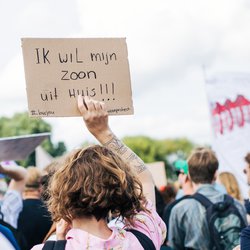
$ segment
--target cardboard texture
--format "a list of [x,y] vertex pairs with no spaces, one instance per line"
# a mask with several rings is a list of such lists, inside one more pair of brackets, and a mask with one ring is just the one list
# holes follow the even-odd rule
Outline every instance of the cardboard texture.
[[20,136],[1,138],[0,139],[0,161],[21,160],[25,159],[28,155],[29,156],[42,141],[50,136],[50,133],[39,133],[41,134],[36,134]]
[[166,186],[167,184],[167,178],[165,168],[165,163],[163,162],[154,162],[152,163],[148,163],[146,164],[153,177],[156,186],[159,190],[162,186]]
[[28,102],[29,115],[33,117],[48,117],[81,116],[77,108],[77,95],[87,96],[105,102],[110,115],[124,115],[133,114],[133,109],[131,85],[126,42],[125,38],[40,38],[22,38],[22,45]]

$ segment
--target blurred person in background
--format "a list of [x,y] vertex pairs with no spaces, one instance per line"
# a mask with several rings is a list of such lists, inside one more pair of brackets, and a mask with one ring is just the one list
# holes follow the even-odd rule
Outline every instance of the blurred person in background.
[[175,185],[171,183],[168,183],[166,186],[162,187],[160,191],[161,191],[162,196],[164,200],[165,206],[168,205],[174,201],[175,201],[176,196],[177,192]]
[[5,178],[1,178],[0,176],[0,203],[1,205],[1,200],[2,200],[7,190],[8,186],[6,181]]
[[42,173],[40,169],[32,166],[27,168],[27,178],[25,184],[25,188],[23,194],[23,209],[20,214],[18,220],[18,230],[22,232],[26,240],[27,244],[27,248],[21,250],[29,250],[35,245],[41,243],[48,232],[52,224],[51,218],[49,213],[45,205],[41,199],[41,193],[42,189],[41,182]]
[[164,198],[163,198],[162,194],[159,189],[155,186],[155,190],[156,206],[156,210],[159,215],[162,219],[163,216],[163,213],[165,206]]
[[1,205],[1,212],[3,217],[3,221],[4,221],[12,226],[12,227],[17,228],[17,222],[19,214],[22,210],[23,206],[22,198],[22,194],[24,190],[27,176],[27,172],[25,168],[18,166],[9,166],[3,167],[5,166],[0,165],[0,173],[5,175],[11,179],[6,192],[2,200]]
[[[242,204],[237,200],[225,195],[217,189],[214,183],[216,179],[219,163],[215,153],[209,148],[200,147],[193,151],[187,160],[189,176],[194,190],[195,190],[195,194],[187,199],[184,199],[174,206],[171,212],[169,220],[168,244],[174,249],[183,250],[181,249],[211,250],[216,244],[220,244],[225,250],[231,249],[239,243],[238,233],[247,223],[245,210]],[[223,204],[224,209],[219,210],[226,213],[225,220],[231,222],[221,226],[221,223],[225,221],[220,218],[215,217],[217,224],[217,231],[222,228],[223,237],[219,237],[219,234],[211,234],[214,224],[211,224],[211,218],[207,219],[207,208],[214,208],[218,207],[218,204]],[[201,199],[206,202],[210,206],[205,206]],[[229,230],[224,231],[224,225]],[[223,246],[227,244],[227,249]],[[234,220],[230,220],[233,216]],[[218,211],[215,212],[219,215]]]
[[[172,202],[169,203],[165,206],[163,214],[163,219],[167,227],[167,236],[165,242],[166,244],[167,242],[168,237],[169,229],[168,231],[170,217],[173,207],[183,200],[189,198],[194,192],[193,188],[192,183],[188,174],[188,164],[186,160],[177,160],[174,164],[176,174],[178,179],[178,183],[180,187],[176,194],[175,195],[175,199],[171,198]],[[174,196],[174,192],[173,188],[172,191],[170,188],[170,193],[173,193],[173,197]]]
[[[249,225],[244,229],[242,231],[240,237],[240,245],[237,249],[236,247],[235,250],[249,250],[250,248],[250,227]],[[247,184],[250,185],[250,153],[248,153],[245,157],[245,159],[246,165],[244,169],[244,173],[246,174],[247,180]],[[250,214],[250,204],[249,199],[247,199],[243,202],[245,202],[245,205],[248,215]]]
[[[244,169],[244,173],[246,174],[247,179],[247,183],[250,187],[250,153],[248,153],[245,157],[245,159],[246,165]],[[247,199],[244,200],[245,207],[247,211],[248,215],[250,215],[250,203],[249,198]],[[249,193],[249,197],[250,197],[250,191]]]
[[188,164],[186,160],[177,160],[174,164],[176,174],[178,178],[178,181],[180,188],[177,193],[176,198],[176,200],[186,195],[192,195],[194,192],[193,188],[192,183],[188,174]]
[[23,206],[22,199],[22,195],[25,185],[26,178],[27,176],[27,172],[25,168],[19,166],[13,165],[4,166],[0,164],[0,174],[1,174],[11,179],[10,180],[6,193],[5,193],[0,205],[1,216],[0,225],[0,249],[14,249],[18,250],[21,248],[26,247],[26,243],[21,234],[17,229],[17,222],[19,214],[22,210]]
[[240,201],[241,202],[243,201],[240,189],[237,180],[233,174],[229,172],[223,172],[219,173],[217,180],[219,184],[223,185],[225,187],[227,194],[231,195],[234,198]]

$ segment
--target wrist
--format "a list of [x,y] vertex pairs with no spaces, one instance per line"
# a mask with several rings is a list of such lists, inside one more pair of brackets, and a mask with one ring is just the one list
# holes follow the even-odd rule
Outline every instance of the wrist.
[[92,135],[96,136],[95,137],[102,145],[106,143],[114,137],[114,135],[112,131],[108,128],[108,129]]
[[66,235],[62,234],[57,234],[56,236],[57,240],[65,240],[66,239]]

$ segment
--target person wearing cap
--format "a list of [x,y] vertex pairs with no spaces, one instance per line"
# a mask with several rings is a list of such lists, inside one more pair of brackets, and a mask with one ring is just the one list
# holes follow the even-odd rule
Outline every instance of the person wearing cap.
[[[178,178],[178,182],[181,189],[179,189],[176,196],[174,201],[169,204],[166,205],[163,212],[163,217],[162,217],[168,229],[169,227],[169,221],[171,212],[174,206],[175,206],[184,199],[188,198],[194,193],[192,185],[192,183],[188,174],[188,164],[186,160],[176,160],[174,164],[176,174]],[[168,230],[166,239],[167,241],[168,235]]]
[[178,182],[180,186],[181,189],[178,190],[176,197],[177,200],[185,195],[191,195],[194,193],[192,183],[188,175],[188,164],[186,160],[177,160],[174,164],[175,170],[176,168],[176,173],[178,177]]

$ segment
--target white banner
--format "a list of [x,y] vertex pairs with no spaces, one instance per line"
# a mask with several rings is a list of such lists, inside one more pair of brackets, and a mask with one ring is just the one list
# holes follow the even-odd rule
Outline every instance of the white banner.
[[248,197],[248,189],[246,176],[244,175],[243,170],[246,165],[244,158],[247,153],[250,152],[250,74],[244,73],[224,73],[222,74],[217,74],[206,80],[206,87],[211,117],[212,128],[214,136],[212,146],[218,157],[220,163],[219,168],[219,172],[228,171],[234,174],[238,181],[244,198]]

